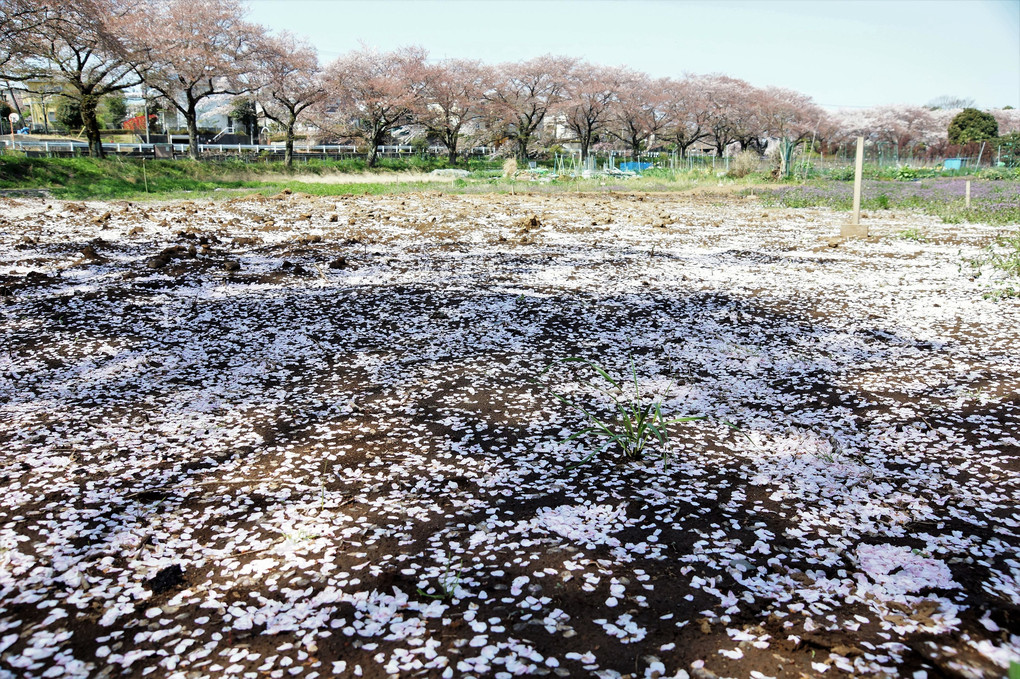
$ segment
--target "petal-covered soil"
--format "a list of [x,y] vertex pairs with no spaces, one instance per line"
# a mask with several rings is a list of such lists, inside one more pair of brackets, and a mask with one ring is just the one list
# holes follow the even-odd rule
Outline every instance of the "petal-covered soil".
[[[0,301],[4,341],[0,367],[0,677],[115,676],[237,677],[420,676],[778,677],[862,675],[998,677],[1020,652],[1020,311],[1015,303],[989,301],[962,262],[990,241],[996,229],[903,213],[868,214],[872,239],[830,245],[846,215],[819,209],[764,209],[751,198],[669,195],[450,196],[436,194],[318,199],[295,195],[167,204],[76,204],[37,199],[0,199]],[[601,442],[594,437],[559,442],[586,426],[583,414],[556,399],[544,384],[605,419],[612,403],[588,388],[583,366],[549,363],[570,355],[592,359],[633,383],[669,417],[708,416],[671,427],[668,447],[651,446],[642,460],[622,461],[610,450],[577,467]],[[925,234],[923,242],[894,237],[907,229]]]

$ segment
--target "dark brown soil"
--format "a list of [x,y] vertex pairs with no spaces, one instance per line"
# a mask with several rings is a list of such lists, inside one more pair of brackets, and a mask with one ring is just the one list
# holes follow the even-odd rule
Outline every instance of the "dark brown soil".
[[[1020,650],[1020,364],[1016,355],[1020,309],[990,300],[958,264],[995,234],[982,225],[944,225],[907,212],[873,215],[871,240],[829,244],[842,216],[821,210],[774,210],[728,195],[449,196],[431,195],[318,199],[294,194],[217,203],[81,204],[0,196],[0,301],[4,341],[0,368],[0,678],[59,676],[299,677],[364,676],[812,677],[817,676],[998,677]],[[665,417],[707,416],[668,427],[668,446],[653,443],[641,460],[624,460],[612,448],[577,466],[603,442],[593,435],[560,443],[586,426],[585,414],[554,397],[553,390],[607,422],[614,412],[596,374],[579,364],[549,364],[572,355],[594,360],[622,382],[618,398],[660,403]],[[930,234],[924,243],[893,238],[908,225]]]

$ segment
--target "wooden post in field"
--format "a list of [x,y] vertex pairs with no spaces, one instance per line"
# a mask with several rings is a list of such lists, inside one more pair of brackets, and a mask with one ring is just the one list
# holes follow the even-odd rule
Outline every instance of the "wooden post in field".
[[858,137],[857,142],[855,165],[855,173],[852,220],[850,224],[844,225],[841,229],[841,236],[844,238],[864,238],[868,237],[868,226],[860,224],[860,213],[864,148],[864,141],[863,137]]
[[858,137],[857,142],[855,164],[855,173],[853,203],[853,212],[852,225],[860,225],[860,212],[862,185],[863,159],[864,142],[863,137]]
[[969,210],[971,206],[971,183],[968,179],[965,184],[965,207]]

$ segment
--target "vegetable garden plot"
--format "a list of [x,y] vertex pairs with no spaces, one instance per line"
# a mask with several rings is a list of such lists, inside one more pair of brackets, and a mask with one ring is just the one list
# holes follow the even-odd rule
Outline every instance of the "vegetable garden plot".
[[[1020,651],[1020,421],[1017,305],[987,300],[961,263],[994,237],[994,227],[941,224],[913,213],[870,215],[873,240],[826,246],[844,216],[824,210],[764,209],[753,201],[671,196],[453,196],[423,195],[322,200],[293,195],[151,205],[5,201],[0,226],[0,279],[5,342],[0,387],[0,676],[678,676],[1000,675]],[[532,381],[552,361],[569,356],[589,357],[617,376],[633,376],[642,395],[659,395],[665,417],[708,416],[672,427],[668,450],[652,444],[639,461],[620,461],[609,451],[576,468],[598,440],[564,438],[584,427],[583,418]],[[613,403],[590,389],[575,366],[559,365],[542,378],[605,419]],[[909,228],[925,230],[923,243],[890,237]]]

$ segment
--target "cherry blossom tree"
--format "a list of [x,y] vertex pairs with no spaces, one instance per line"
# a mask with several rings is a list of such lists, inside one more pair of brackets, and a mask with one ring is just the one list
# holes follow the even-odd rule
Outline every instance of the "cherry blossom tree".
[[427,133],[440,139],[448,149],[448,161],[452,164],[456,163],[459,141],[463,135],[484,117],[486,103],[484,96],[492,72],[478,61],[450,59],[423,67],[423,85],[420,98],[415,102],[414,120],[426,129]]
[[851,148],[857,137],[863,137],[871,147],[894,147],[895,153],[901,157],[906,153],[929,156],[942,154],[948,145],[947,128],[952,118],[958,111],[950,109],[933,109],[917,106],[898,105],[859,109],[842,109],[829,115],[827,120],[823,122],[823,135],[829,148]]
[[681,80],[666,80],[664,91],[665,105],[669,122],[662,135],[675,144],[682,156],[686,156],[690,148],[696,143],[710,137],[711,133],[708,103],[705,94],[708,90],[700,76],[688,76]]
[[668,85],[668,79],[652,80],[643,73],[628,72],[622,80],[612,108],[612,123],[609,129],[610,134],[626,144],[635,156],[646,147],[650,140],[669,126],[670,120],[670,110],[666,93]]
[[777,139],[779,143],[778,149],[780,156],[780,171],[785,176],[788,171],[793,150],[798,143],[816,135],[820,124],[825,117],[824,111],[814,103],[810,97],[789,89],[774,87],[770,87],[756,91],[753,105],[755,110],[754,122],[758,127],[760,139]]
[[829,145],[835,147],[844,147],[853,143],[858,136],[870,141],[875,128],[874,117],[874,109],[840,109],[831,114],[830,118],[833,122],[833,129],[827,137]]
[[742,80],[719,74],[710,74],[702,79],[706,104],[707,122],[711,131],[711,139],[718,156],[724,155],[726,147],[735,141],[739,141],[746,136],[746,131],[751,115],[748,104],[753,89],[750,84]]
[[198,158],[199,129],[198,124],[199,105],[207,99],[221,95],[239,95],[256,89],[257,83],[254,78],[257,68],[255,53],[263,29],[243,20],[243,7],[239,0],[154,0],[160,21],[150,21],[143,27],[139,40],[148,47],[145,80],[149,87],[159,92],[185,118],[189,137],[189,156]]
[[364,47],[337,58],[326,70],[323,83],[326,93],[319,124],[329,131],[363,140],[368,145],[368,167],[375,167],[378,156],[378,148],[395,129],[412,123],[414,110],[421,108],[419,103],[424,87],[426,51],[419,47],[405,47],[389,53],[378,52]]
[[904,105],[900,106],[886,106],[873,110],[873,123],[875,130],[876,140],[894,145],[898,152],[912,147],[923,146],[946,138],[946,126],[939,125],[939,117],[930,109],[925,107]]
[[583,62],[575,65],[568,75],[565,101],[561,109],[565,127],[575,134],[580,145],[582,162],[587,159],[591,145],[608,127],[613,118],[614,104],[628,75],[624,69],[602,67]]
[[1020,132],[1020,109],[1010,109],[998,109],[988,111],[995,117],[998,124],[999,135],[1002,136],[1016,132]]
[[[21,111],[9,82],[26,79],[32,75],[27,68],[25,38],[42,23],[46,15],[44,8],[29,0],[0,0],[0,79],[4,79],[12,104],[20,115]],[[0,94],[0,107],[7,113],[8,104]],[[8,124],[6,116],[0,122],[0,129]]]
[[0,70],[7,79],[15,79],[11,76],[16,74],[17,69],[13,72],[6,72],[6,66],[25,56],[25,46],[24,39],[44,22],[46,15],[46,8],[39,3],[28,0],[0,0]]
[[[29,17],[23,13],[13,17],[14,24],[21,22],[17,37],[20,43],[20,74],[4,74],[11,78],[38,78],[50,81],[63,89],[63,95],[72,98],[80,108],[81,116],[91,156],[100,158],[104,155],[97,116],[98,105],[102,97],[137,85],[141,80],[137,73],[137,45],[130,40],[134,30],[144,18],[146,5],[136,0],[87,0],[71,3],[54,0],[41,0],[32,5],[34,13]],[[19,3],[5,6],[5,12],[18,12]],[[12,15],[5,15],[8,20],[7,30],[14,30],[10,23]]]
[[265,116],[281,125],[285,131],[285,166],[292,166],[296,124],[301,115],[324,98],[325,92],[320,75],[317,53],[309,44],[288,33],[277,36],[263,36],[257,49],[258,69],[258,80],[261,86],[258,94]]
[[569,75],[576,62],[571,58],[547,55],[522,62],[503,64],[496,68],[497,76],[486,95],[490,107],[491,125],[504,137],[513,143],[519,160],[526,160],[529,153],[529,145],[540,132],[547,115],[563,102],[567,89]]

